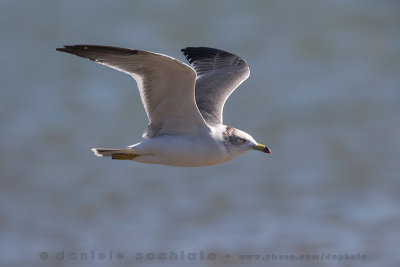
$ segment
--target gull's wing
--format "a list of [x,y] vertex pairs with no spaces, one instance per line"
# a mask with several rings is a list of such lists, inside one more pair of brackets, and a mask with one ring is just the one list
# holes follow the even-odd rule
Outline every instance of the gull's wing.
[[223,120],[223,108],[226,101],[230,94],[245,80],[249,77],[250,71],[245,61],[241,58],[233,54],[221,50],[204,47],[188,47],[181,50],[197,73],[197,77],[195,91],[195,96],[198,108],[206,122],[210,124],[222,124]]
[[194,91],[196,76],[195,71],[189,66],[171,57],[160,54],[145,51],[105,46],[83,45],[76,45],[72,46],[65,46],[56,50],[72,54],[89,59],[130,75],[136,80],[142,101],[150,122],[145,131],[143,136],[149,138],[159,135],[191,134],[200,132],[207,129],[207,125],[201,115],[196,105]]

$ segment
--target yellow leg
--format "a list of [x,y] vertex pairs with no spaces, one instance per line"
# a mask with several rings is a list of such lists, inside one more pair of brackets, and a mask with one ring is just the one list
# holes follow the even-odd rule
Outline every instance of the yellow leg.
[[112,159],[121,160],[132,160],[137,157],[141,155],[137,154],[121,154],[115,153],[117,154],[112,154]]

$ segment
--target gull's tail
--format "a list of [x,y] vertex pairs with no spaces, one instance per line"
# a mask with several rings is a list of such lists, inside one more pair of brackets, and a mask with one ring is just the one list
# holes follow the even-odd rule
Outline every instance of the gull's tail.
[[93,151],[96,156],[103,157],[112,157],[112,159],[123,160],[132,160],[140,155],[134,153],[134,149],[128,148],[117,149],[97,148],[92,148],[91,150]]

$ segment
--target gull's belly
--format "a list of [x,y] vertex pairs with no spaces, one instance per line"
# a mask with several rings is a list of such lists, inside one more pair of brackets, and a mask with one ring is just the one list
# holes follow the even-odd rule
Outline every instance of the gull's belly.
[[136,157],[135,161],[146,163],[161,164],[176,166],[188,166],[186,167],[214,165],[230,160],[231,158],[222,144],[216,141],[208,135],[200,136],[196,135],[174,136],[169,136],[165,135],[151,139],[147,139],[136,145],[133,148],[137,150],[142,156]]

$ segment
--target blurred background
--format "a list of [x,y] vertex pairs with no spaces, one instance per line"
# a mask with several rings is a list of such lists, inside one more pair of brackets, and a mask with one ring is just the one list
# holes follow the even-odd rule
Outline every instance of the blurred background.
[[[342,260],[341,266],[394,266],[400,264],[398,249],[400,245],[400,149],[400,3],[396,1],[176,1],[4,1],[0,2],[1,63],[0,118],[0,265],[5,266],[139,266],[266,266],[337,266],[339,260],[278,260],[266,262],[266,255],[365,255],[367,260]],[[77,57],[56,52],[54,48],[70,44],[88,44],[109,45],[160,52],[186,62],[179,50],[187,46],[210,46],[234,53],[244,58],[250,67],[251,75],[229,99],[225,107],[225,123],[246,131],[271,148],[272,155],[250,152],[222,165],[197,168],[179,168],[96,158],[89,149],[93,147],[119,147],[139,142],[147,120],[136,85],[130,76]],[[150,260],[147,253],[177,253],[178,260]],[[240,254],[263,255],[261,260],[240,260]],[[95,253],[95,259],[81,260],[79,255]],[[97,254],[105,252],[104,260]]]

